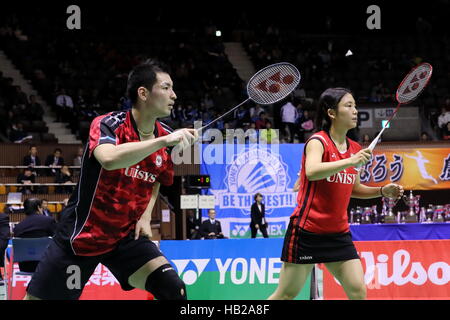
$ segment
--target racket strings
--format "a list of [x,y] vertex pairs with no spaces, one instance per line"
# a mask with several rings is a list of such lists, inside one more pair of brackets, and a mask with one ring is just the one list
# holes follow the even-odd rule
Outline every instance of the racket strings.
[[258,104],[272,104],[284,98],[296,88],[300,81],[301,77],[299,71],[293,65],[286,63],[279,63],[266,68],[257,73],[248,83],[247,89],[249,97]]
[[428,82],[431,77],[432,71],[431,65],[425,63],[420,65],[416,68],[411,71],[405,78],[399,87],[397,91],[397,101],[402,104],[408,103],[416,99],[426,86]]

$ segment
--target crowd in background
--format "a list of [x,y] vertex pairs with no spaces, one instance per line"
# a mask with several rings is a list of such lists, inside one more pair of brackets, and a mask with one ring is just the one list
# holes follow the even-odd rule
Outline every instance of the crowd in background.
[[[32,21],[9,14],[0,28],[0,37],[5,43],[4,50],[32,83],[54,112],[57,120],[65,122],[72,133],[86,142],[90,123],[94,117],[110,111],[131,108],[130,102],[124,95],[128,71],[135,65],[151,57],[164,62],[173,78],[178,98],[170,117],[164,119],[172,128],[189,127],[199,120],[205,125],[233,106],[246,98],[245,85],[227,58],[223,39],[214,35],[218,28],[209,18],[194,24],[189,29],[176,23],[171,28],[165,21],[163,12],[158,11],[150,29],[144,30],[132,24],[125,30],[118,25],[112,30],[107,29],[108,17],[102,17],[78,33],[52,28],[43,17]],[[327,87],[350,87],[359,103],[378,105],[395,103],[395,90],[403,74],[413,66],[424,61],[440,66],[434,72],[432,81],[417,103],[424,109],[422,113],[436,130],[426,132],[429,138],[448,139],[449,127],[448,115],[450,100],[448,89],[450,46],[447,37],[434,37],[435,21],[430,17],[418,17],[413,34],[402,38],[384,37],[369,39],[356,35],[339,34],[332,37],[304,35],[291,26],[283,25],[280,21],[270,22],[252,21],[244,12],[237,17],[232,31],[237,41],[241,41],[256,69],[281,61],[289,61],[298,66],[302,74],[302,82],[289,99],[267,108],[255,105],[238,109],[233,115],[215,123],[212,127],[223,131],[236,128],[263,130],[257,134],[280,142],[303,142],[314,129],[314,113],[319,95]],[[42,120],[43,109],[34,96],[28,96],[12,80],[0,74],[0,132],[13,141],[20,142],[33,139],[36,133],[31,123],[24,128],[24,121],[38,122]],[[332,34],[338,22],[327,16],[317,27],[322,32]],[[279,129],[280,136],[272,138],[274,129]],[[37,132],[45,133],[46,128],[41,126]],[[350,55],[344,54],[350,49],[354,52]],[[142,37],[152,41],[141,41]]]

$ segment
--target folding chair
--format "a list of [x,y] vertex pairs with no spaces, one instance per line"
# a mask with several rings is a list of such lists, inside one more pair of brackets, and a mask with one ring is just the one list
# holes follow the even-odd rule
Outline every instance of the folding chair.
[[40,261],[45,251],[49,245],[52,238],[50,237],[43,237],[41,238],[12,238],[12,244],[10,252],[6,251],[5,263],[8,258],[10,267],[5,269],[5,273],[7,273],[7,269],[11,270],[11,274],[9,274],[4,278],[7,279],[7,295],[6,300],[12,298],[12,292],[15,275],[29,276],[33,276],[33,272],[14,271],[14,264],[19,262],[30,261]]

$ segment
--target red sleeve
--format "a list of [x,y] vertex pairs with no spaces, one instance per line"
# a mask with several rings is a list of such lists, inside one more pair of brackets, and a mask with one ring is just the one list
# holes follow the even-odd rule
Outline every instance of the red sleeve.
[[173,184],[174,176],[174,166],[172,161],[170,155],[169,155],[165,168],[158,177],[157,180],[159,182],[163,185],[165,186],[169,186]]
[[116,145],[116,136],[115,129],[117,129],[116,123],[114,123],[114,129],[110,124],[112,123],[109,121],[110,115],[105,115],[101,116],[95,118],[91,124],[90,128],[89,139],[89,156],[91,156],[94,150],[98,145],[107,143]]

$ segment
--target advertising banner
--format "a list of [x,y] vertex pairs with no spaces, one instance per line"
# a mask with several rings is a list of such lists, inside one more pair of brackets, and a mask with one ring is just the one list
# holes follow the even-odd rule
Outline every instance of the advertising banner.
[[[427,300],[450,299],[450,240],[408,240],[404,241],[358,241],[354,242],[360,256],[364,271],[364,278],[367,289],[367,299],[380,300]],[[343,289],[339,283],[326,269],[321,263],[324,270],[323,283],[323,289],[324,299],[347,299]]]
[[401,149],[389,150],[383,149],[379,150],[375,149],[371,160],[365,165],[361,171],[361,182],[370,186],[382,186],[388,183],[398,183],[408,190],[450,189],[450,148],[420,148],[418,149]]
[[[139,289],[135,289],[130,291],[123,291],[119,283],[107,267],[99,264],[90,278],[83,291],[80,300],[146,300],[150,298],[150,295],[145,291]],[[12,297],[9,299],[16,300],[22,300],[26,293],[26,289],[31,278],[31,276],[19,275],[15,275],[12,284],[13,288],[12,293]],[[13,266],[16,273],[20,270],[17,263]],[[10,267],[7,263],[7,267],[10,268]]]
[[[188,300],[238,300],[267,299],[276,289],[282,264],[280,260],[283,239],[223,239],[209,240],[161,241],[161,250],[170,261],[172,265],[176,267],[178,273],[186,285]],[[297,298],[303,300],[309,299],[310,295],[310,276]]]

